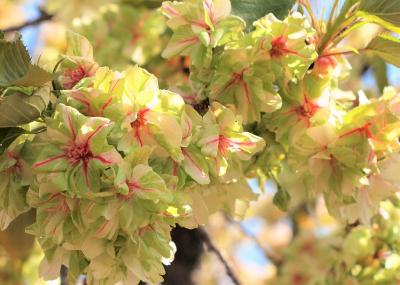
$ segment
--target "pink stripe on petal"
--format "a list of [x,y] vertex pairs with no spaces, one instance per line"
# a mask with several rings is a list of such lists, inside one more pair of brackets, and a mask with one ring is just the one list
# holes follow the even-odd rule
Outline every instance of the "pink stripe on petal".
[[200,42],[201,41],[197,38],[199,37],[193,37],[191,38],[190,38],[178,41],[177,43],[180,44],[185,44],[183,45],[187,44],[188,45]]
[[108,160],[100,155],[96,155],[98,156],[94,156],[93,159],[99,160],[101,162],[105,164],[110,164],[115,163],[111,160]]
[[186,118],[185,120],[185,124],[186,130],[185,134],[184,134],[182,139],[184,140],[185,139],[189,137],[192,131],[192,125],[190,121],[188,121],[190,120]]
[[197,163],[190,155],[185,149],[182,149],[182,154],[183,152],[184,157],[186,157],[193,166],[200,172],[202,176],[205,176],[205,172],[203,170]]
[[96,233],[97,234],[101,235],[105,229],[109,222],[107,219],[101,226]]
[[174,8],[166,3],[162,3],[164,4],[162,5],[166,12],[169,12],[167,13],[171,15],[170,16],[176,17],[180,17],[181,16],[179,12]]
[[92,133],[91,132],[87,138],[87,143],[89,143],[92,138],[102,130],[100,129],[102,129],[107,126],[109,125],[109,123],[105,123],[101,125],[99,125]]
[[83,163],[83,171],[85,178],[85,182],[87,187],[90,188],[90,184],[88,172],[88,163],[89,162],[85,161]]
[[254,142],[241,142],[235,141],[231,139],[227,139],[229,143],[233,145],[244,146],[253,146],[257,144]]
[[48,158],[48,159],[38,162],[33,165],[33,168],[40,167],[47,164],[59,159],[64,158],[66,158],[66,156],[67,155],[64,154],[60,155]]
[[111,96],[102,106],[101,109],[103,111],[110,105],[113,99]]
[[242,85],[244,93],[245,93],[246,99],[248,104],[251,104],[250,94],[248,93],[250,93],[249,90],[247,83],[244,81],[242,81]]
[[73,124],[72,118],[71,115],[70,110],[67,109],[63,116],[65,115],[64,120],[66,121],[67,125],[67,126],[73,137],[73,140],[75,140],[77,135],[77,132]]

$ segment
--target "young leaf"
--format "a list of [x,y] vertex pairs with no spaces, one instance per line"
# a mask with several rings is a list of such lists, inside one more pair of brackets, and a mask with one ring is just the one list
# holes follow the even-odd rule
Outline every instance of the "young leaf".
[[52,75],[48,72],[37,66],[30,63],[30,56],[23,43],[20,36],[19,36],[12,41],[6,41],[0,37],[0,86],[7,87],[11,85],[24,86],[32,86],[39,87],[48,82],[52,79]]
[[67,34],[67,39],[68,45],[67,54],[73,56],[78,56],[82,57],[93,58],[93,49],[89,41],[83,36],[77,33],[71,32],[73,31],[68,31]]
[[389,30],[400,33],[400,0],[383,0],[379,1],[373,0],[362,0],[359,7],[359,15],[366,19],[367,21],[375,23],[380,25]]
[[291,0],[283,0],[279,1],[271,0],[231,0],[232,10],[232,14],[241,17],[246,22],[247,26],[247,30],[253,30],[253,23],[257,20],[270,13],[273,13],[276,17],[281,19],[285,17],[293,5],[295,1]]
[[30,57],[28,52],[23,44],[20,36],[12,41],[7,41],[3,39],[0,40],[0,86],[6,87],[13,84],[17,80],[23,77],[27,72],[30,66]]
[[372,40],[365,49],[380,57],[387,62],[396,66],[400,68],[400,57],[398,56],[400,53],[400,39],[394,37],[389,35],[380,35]]
[[34,120],[39,117],[42,112],[47,106],[49,102],[50,94],[49,86],[45,86],[33,92],[32,96],[28,96],[21,92],[15,92],[15,94],[4,97],[0,97],[0,128],[8,127],[12,127],[28,123]]
[[31,64],[27,72],[24,76],[13,83],[14,85],[19,86],[24,86],[28,87],[30,86],[39,87],[43,85],[52,80],[53,75],[40,67],[36,65]]

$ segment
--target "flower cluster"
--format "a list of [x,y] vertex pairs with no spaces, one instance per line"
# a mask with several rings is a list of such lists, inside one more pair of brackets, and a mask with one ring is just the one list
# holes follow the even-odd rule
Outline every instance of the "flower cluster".
[[[394,89],[388,87],[380,98],[371,100],[338,89],[339,81],[348,69],[348,63],[341,54],[324,50],[317,52],[321,39],[320,31],[315,31],[304,15],[292,11],[283,21],[270,14],[254,22],[252,31],[245,34],[243,24],[228,16],[232,6],[226,1],[198,1],[164,3],[163,11],[169,18],[168,24],[174,32],[168,50],[164,56],[168,57],[177,54],[190,56],[191,83],[212,105],[217,102],[234,108],[241,116],[244,124],[252,132],[264,138],[273,148],[267,147],[263,153],[247,164],[246,173],[264,179],[273,178],[286,193],[295,196],[302,196],[302,201],[322,194],[332,215],[349,222],[360,220],[367,223],[381,200],[397,191],[391,180],[383,182],[386,186],[378,191],[377,180],[384,179],[387,165],[399,151],[398,144],[400,121],[398,109],[399,97]],[[194,5],[199,5],[198,14],[187,14],[194,9]],[[229,30],[222,24],[229,20]],[[199,64],[199,52],[203,60]],[[268,160],[272,156],[275,162]],[[230,35],[236,30],[235,36]]]
[[[236,191],[228,188],[246,185],[244,178],[238,181],[238,166],[265,147],[261,138],[244,131],[241,119],[230,109],[215,102],[203,117],[177,94],[159,89],[156,77],[138,66],[130,67],[120,73],[98,65],[93,58],[93,49],[86,38],[71,32],[68,36],[68,53],[62,56],[55,85],[57,97],[51,115],[42,123],[46,131],[30,137],[25,143],[15,142],[16,148],[15,152],[10,149],[2,155],[0,173],[2,180],[0,192],[4,196],[1,215],[3,228],[19,214],[31,208],[36,209],[36,222],[28,228],[28,232],[36,236],[45,252],[45,258],[41,266],[41,274],[47,279],[56,278],[62,264],[69,268],[69,277],[72,283],[82,274],[86,274],[88,284],[137,284],[140,280],[152,283],[160,283],[165,272],[162,264],[167,264],[172,260],[175,249],[170,236],[171,229],[178,223],[191,227],[205,223],[209,214],[225,208],[226,212],[235,213],[238,201],[243,200],[245,204],[254,197],[248,187],[239,187]],[[202,194],[203,187],[208,189],[224,189],[230,194],[219,197],[218,203],[198,210],[196,197]],[[19,156],[19,150],[22,146],[26,155]],[[206,217],[200,220],[198,216]]]
[[[306,16],[292,10],[283,20],[269,13],[246,28],[245,20],[232,14],[231,0],[186,0],[163,3],[159,13],[125,3],[103,5],[100,13],[74,20],[75,27],[90,38],[101,63],[95,60],[93,48],[88,39],[72,32],[68,33],[68,48],[56,65],[54,77],[31,64],[25,68],[47,79],[31,87],[26,83],[31,76],[19,78],[1,88],[0,110],[10,109],[2,118],[6,127],[19,126],[25,135],[14,141],[0,157],[0,227],[5,228],[18,215],[32,208],[37,212],[35,222],[27,231],[36,236],[45,252],[40,273],[49,280],[57,276],[61,265],[69,267],[69,277],[72,283],[82,274],[86,274],[88,284],[111,285],[117,284],[160,283],[165,272],[163,265],[170,263],[176,250],[169,234],[176,224],[191,228],[206,223],[210,214],[221,211],[238,218],[243,217],[248,204],[257,197],[247,184],[247,178],[273,179],[279,188],[274,201],[285,210],[292,196],[305,203],[311,199],[322,195],[330,213],[348,223],[369,223],[383,200],[399,191],[397,172],[399,166],[400,98],[395,89],[387,87],[381,97],[369,99],[360,92],[358,96],[339,89],[339,82],[349,64],[331,41],[324,45],[323,30],[317,23],[310,24]],[[370,229],[354,230],[343,244],[357,256],[355,240],[372,240]],[[15,114],[8,106],[16,106],[10,93],[24,95],[31,114]],[[155,75],[138,66],[126,66],[130,61],[151,66],[161,75],[173,79],[165,81],[170,90],[162,90]],[[306,280],[297,273],[282,284],[305,284],[314,273],[311,266]],[[343,257],[354,276],[361,274],[359,261]],[[315,253],[317,246],[299,241],[293,250]],[[161,55],[169,60],[165,65],[158,65],[164,39],[170,33],[170,39]],[[176,81],[169,65],[182,67]],[[397,254],[386,267],[399,268]],[[41,84],[53,79],[50,101],[48,84]],[[144,1],[132,1],[132,5],[152,5]],[[368,244],[368,254],[377,253]],[[87,0],[88,11],[95,0]],[[23,119],[13,126],[17,115]],[[113,67],[124,67],[117,72]]]

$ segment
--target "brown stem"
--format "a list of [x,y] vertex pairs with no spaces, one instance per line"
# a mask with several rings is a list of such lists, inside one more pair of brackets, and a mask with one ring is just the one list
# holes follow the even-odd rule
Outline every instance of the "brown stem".
[[237,285],[241,285],[240,281],[238,279],[231,268],[228,263],[214,244],[210,238],[208,234],[203,228],[199,228],[198,230],[201,238],[203,242],[209,251],[213,252],[224,266],[227,274],[233,283],[233,284]]
[[41,23],[52,19],[54,15],[48,14],[45,10],[41,9],[40,10],[40,15],[35,19],[28,21],[25,22],[19,25],[8,28],[3,30],[5,33],[18,31],[27,27],[31,26],[35,26],[41,24]]

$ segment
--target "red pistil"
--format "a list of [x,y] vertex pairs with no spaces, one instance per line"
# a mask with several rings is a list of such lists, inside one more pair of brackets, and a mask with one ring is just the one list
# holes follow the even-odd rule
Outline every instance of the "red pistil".
[[301,105],[292,109],[285,113],[283,114],[287,114],[294,113],[299,117],[299,121],[303,119],[308,127],[310,124],[310,120],[315,114],[318,110],[319,106],[313,102],[308,100],[306,96],[304,96],[305,98],[305,102]]
[[272,46],[270,52],[271,57],[275,58],[279,58],[289,54],[295,55],[299,57],[304,57],[297,52],[289,49],[288,45],[284,36],[280,36],[272,40],[271,44]]
[[319,108],[319,106],[313,102],[307,97],[305,83],[304,85],[304,81],[302,82],[303,98],[304,102],[301,106],[296,107],[283,114],[287,114],[294,113],[299,117],[299,121],[301,120],[305,120],[307,126],[309,127],[310,123],[310,119],[315,115]]
[[300,106],[295,108],[294,110],[298,115],[299,116],[308,119],[312,118],[319,108],[319,106],[311,101],[309,101],[307,100],[304,104]]
[[89,148],[88,144],[86,143],[81,145],[77,145],[73,144],[71,147],[66,150],[66,155],[68,160],[71,164],[75,164],[81,161],[85,163],[87,163],[89,159],[93,158],[93,155]]
[[64,83],[64,88],[67,89],[71,89],[81,80],[86,77],[90,77],[91,76],[95,73],[96,69],[94,65],[88,67],[81,65],[83,64],[77,64],[79,65],[75,68],[66,70],[64,73],[64,77],[65,75],[69,80],[70,81]]
[[147,124],[147,120],[146,117],[148,113],[151,110],[148,108],[146,108],[141,110],[137,113],[137,117],[135,121],[131,123],[131,125],[135,139],[139,142],[140,146],[143,146],[143,140],[141,135],[141,131],[145,128]]

